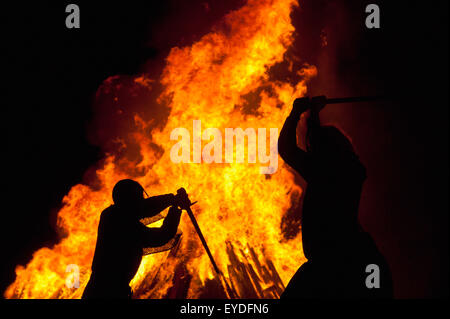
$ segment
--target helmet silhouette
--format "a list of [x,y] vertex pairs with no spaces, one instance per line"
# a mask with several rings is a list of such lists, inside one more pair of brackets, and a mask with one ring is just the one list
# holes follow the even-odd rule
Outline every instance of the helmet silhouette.
[[143,199],[144,197],[143,195],[144,191],[143,187],[137,182],[133,180],[129,179],[123,179],[116,183],[113,189],[112,195],[114,203],[119,206],[130,206]]
[[348,137],[341,131],[337,128],[333,126],[321,126],[319,130],[316,131],[314,135],[309,138],[309,144],[308,150],[313,151],[317,151],[330,154],[339,154],[347,156],[354,156],[356,155],[352,144]]

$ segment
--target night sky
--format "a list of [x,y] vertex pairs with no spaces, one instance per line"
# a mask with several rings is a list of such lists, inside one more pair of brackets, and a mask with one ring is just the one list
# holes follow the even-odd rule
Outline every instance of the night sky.
[[[302,62],[316,65],[320,73],[309,85],[309,94],[336,97],[379,94],[390,95],[393,99],[384,102],[329,106],[323,112],[323,121],[338,125],[351,137],[357,151],[367,168],[368,178],[364,186],[360,209],[360,223],[372,235],[391,266],[397,298],[448,298],[448,1],[388,1],[304,0],[300,9],[294,10],[292,16],[296,31],[296,39],[292,51]],[[190,45],[206,33],[226,13],[241,6],[244,1],[172,1],[111,2],[102,1],[64,1],[60,3],[44,1],[7,6],[3,11],[7,14],[3,50],[5,64],[2,127],[7,140],[2,144],[3,176],[2,256],[0,286],[2,292],[14,279],[14,267],[30,260],[32,252],[45,245],[50,246],[59,240],[55,224],[62,197],[77,183],[89,182],[92,171],[107,149],[96,132],[101,113],[92,107],[96,90],[107,77],[119,74],[136,74],[144,70],[156,78],[164,66],[163,61],[172,47]],[[81,8],[81,30],[65,29],[65,5],[76,2]],[[377,3],[381,10],[381,30],[366,29],[364,8],[369,3]],[[328,45],[323,48],[321,35],[326,36]]]

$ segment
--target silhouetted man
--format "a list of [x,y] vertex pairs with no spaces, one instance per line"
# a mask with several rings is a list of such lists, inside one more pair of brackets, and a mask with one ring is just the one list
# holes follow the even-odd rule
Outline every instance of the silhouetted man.
[[[97,241],[92,266],[92,274],[83,294],[83,298],[131,298],[131,290],[129,283],[135,275],[141,262],[144,248],[149,247],[159,247],[170,241],[176,234],[180,219],[181,211],[178,206],[182,207],[189,200],[187,196],[169,194],[144,198],[144,190],[140,184],[130,179],[118,181],[113,190],[113,198],[114,204],[103,211],[100,218]],[[154,216],[171,205],[169,212],[160,228],[149,228],[140,222],[141,219]]]
[[[278,144],[279,153],[285,162],[299,173],[307,183],[303,201],[302,222],[302,238],[304,254],[308,261],[300,267],[287,286],[281,298],[392,298],[392,283],[389,269],[385,260],[378,250],[369,234],[363,231],[358,222],[357,214],[363,183],[366,177],[365,168],[359,160],[350,141],[334,126],[321,126],[318,113],[325,105],[325,96],[311,99],[307,98],[296,99],[293,108],[280,133]],[[307,120],[306,152],[297,146],[296,129],[301,115],[309,109],[311,114]],[[376,265],[379,270],[379,277],[374,268],[368,265]]]

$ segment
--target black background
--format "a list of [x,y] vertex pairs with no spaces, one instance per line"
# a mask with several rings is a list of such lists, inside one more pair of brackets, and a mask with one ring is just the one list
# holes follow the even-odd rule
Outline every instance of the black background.
[[[305,61],[318,67],[319,75],[310,85],[310,95],[340,96],[389,92],[396,100],[375,105],[349,106],[324,111],[324,119],[341,124],[351,137],[369,173],[361,203],[361,223],[371,233],[390,264],[394,275],[396,297],[404,298],[448,297],[448,1],[375,1],[381,8],[381,30],[369,30],[364,27],[366,1],[323,1],[305,0],[292,16],[298,37],[293,50]],[[72,186],[86,180],[85,172],[102,158],[102,149],[89,139],[90,124],[94,115],[91,107],[96,88],[109,76],[117,74],[137,74],[144,64],[151,65],[156,74],[163,65],[163,60],[173,46],[190,45],[208,31],[213,24],[227,12],[241,6],[243,1],[173,1],[127,2],[76,1],[81,10],[81,30],[65,29],[65,6],[71,2],[24,2],[4,7],[3,49],[5,66],[3,75],[2,132],[6,138],[2,146],[3,173],[2,228],[2,263],[0,286],[2,292],[14,279],[14,266],[28,262],[34,249],[57,242],[55,217],[62,198]],[[324,50],[320,45],[320,32],[327,33],[328,45]]]

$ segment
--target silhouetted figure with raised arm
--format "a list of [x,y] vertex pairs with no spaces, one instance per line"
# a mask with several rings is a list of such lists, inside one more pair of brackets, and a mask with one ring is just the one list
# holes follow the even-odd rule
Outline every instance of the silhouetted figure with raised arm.
[[[128,179],[118,181],[113,190],[113,197],[114,205],[110,206],[103,211],[100,218],[97,241],[92,266],[92,273],[83,295],[83,299],[103,298],[131,298],[131,290],[129,283],[135,275],[141,262],[144,248],[162,246],[169,242],[175,235],[180,221],[181,211],[178,207],[188,200],[187,196],[169,194],[144,198],[144,189],[138,182]],[[147,228],[140,220],[155,216],[171,205],[161,228]]]
[[[285,162],[300,174],[307,183],[303,201],[302,222],[302,238],[304,254],[308,261],[301,266],[289,283],[281,297],[286,299],[301,298],[392,298],[392,281],[388,265],[369,235],[362,230],[358,222],[358,209],[363,183],[366,178],[366,171],[356,154],[350,141],[340,130],[332,126],[320,126],[319,112],[325,105],[325,96],[311,99],[307,98],[296,99],[293,108],[280,133],[278,144],[279,153]],[[301,114],[308,112],[306,140],[306,152],[297,146],[296,130]]]

